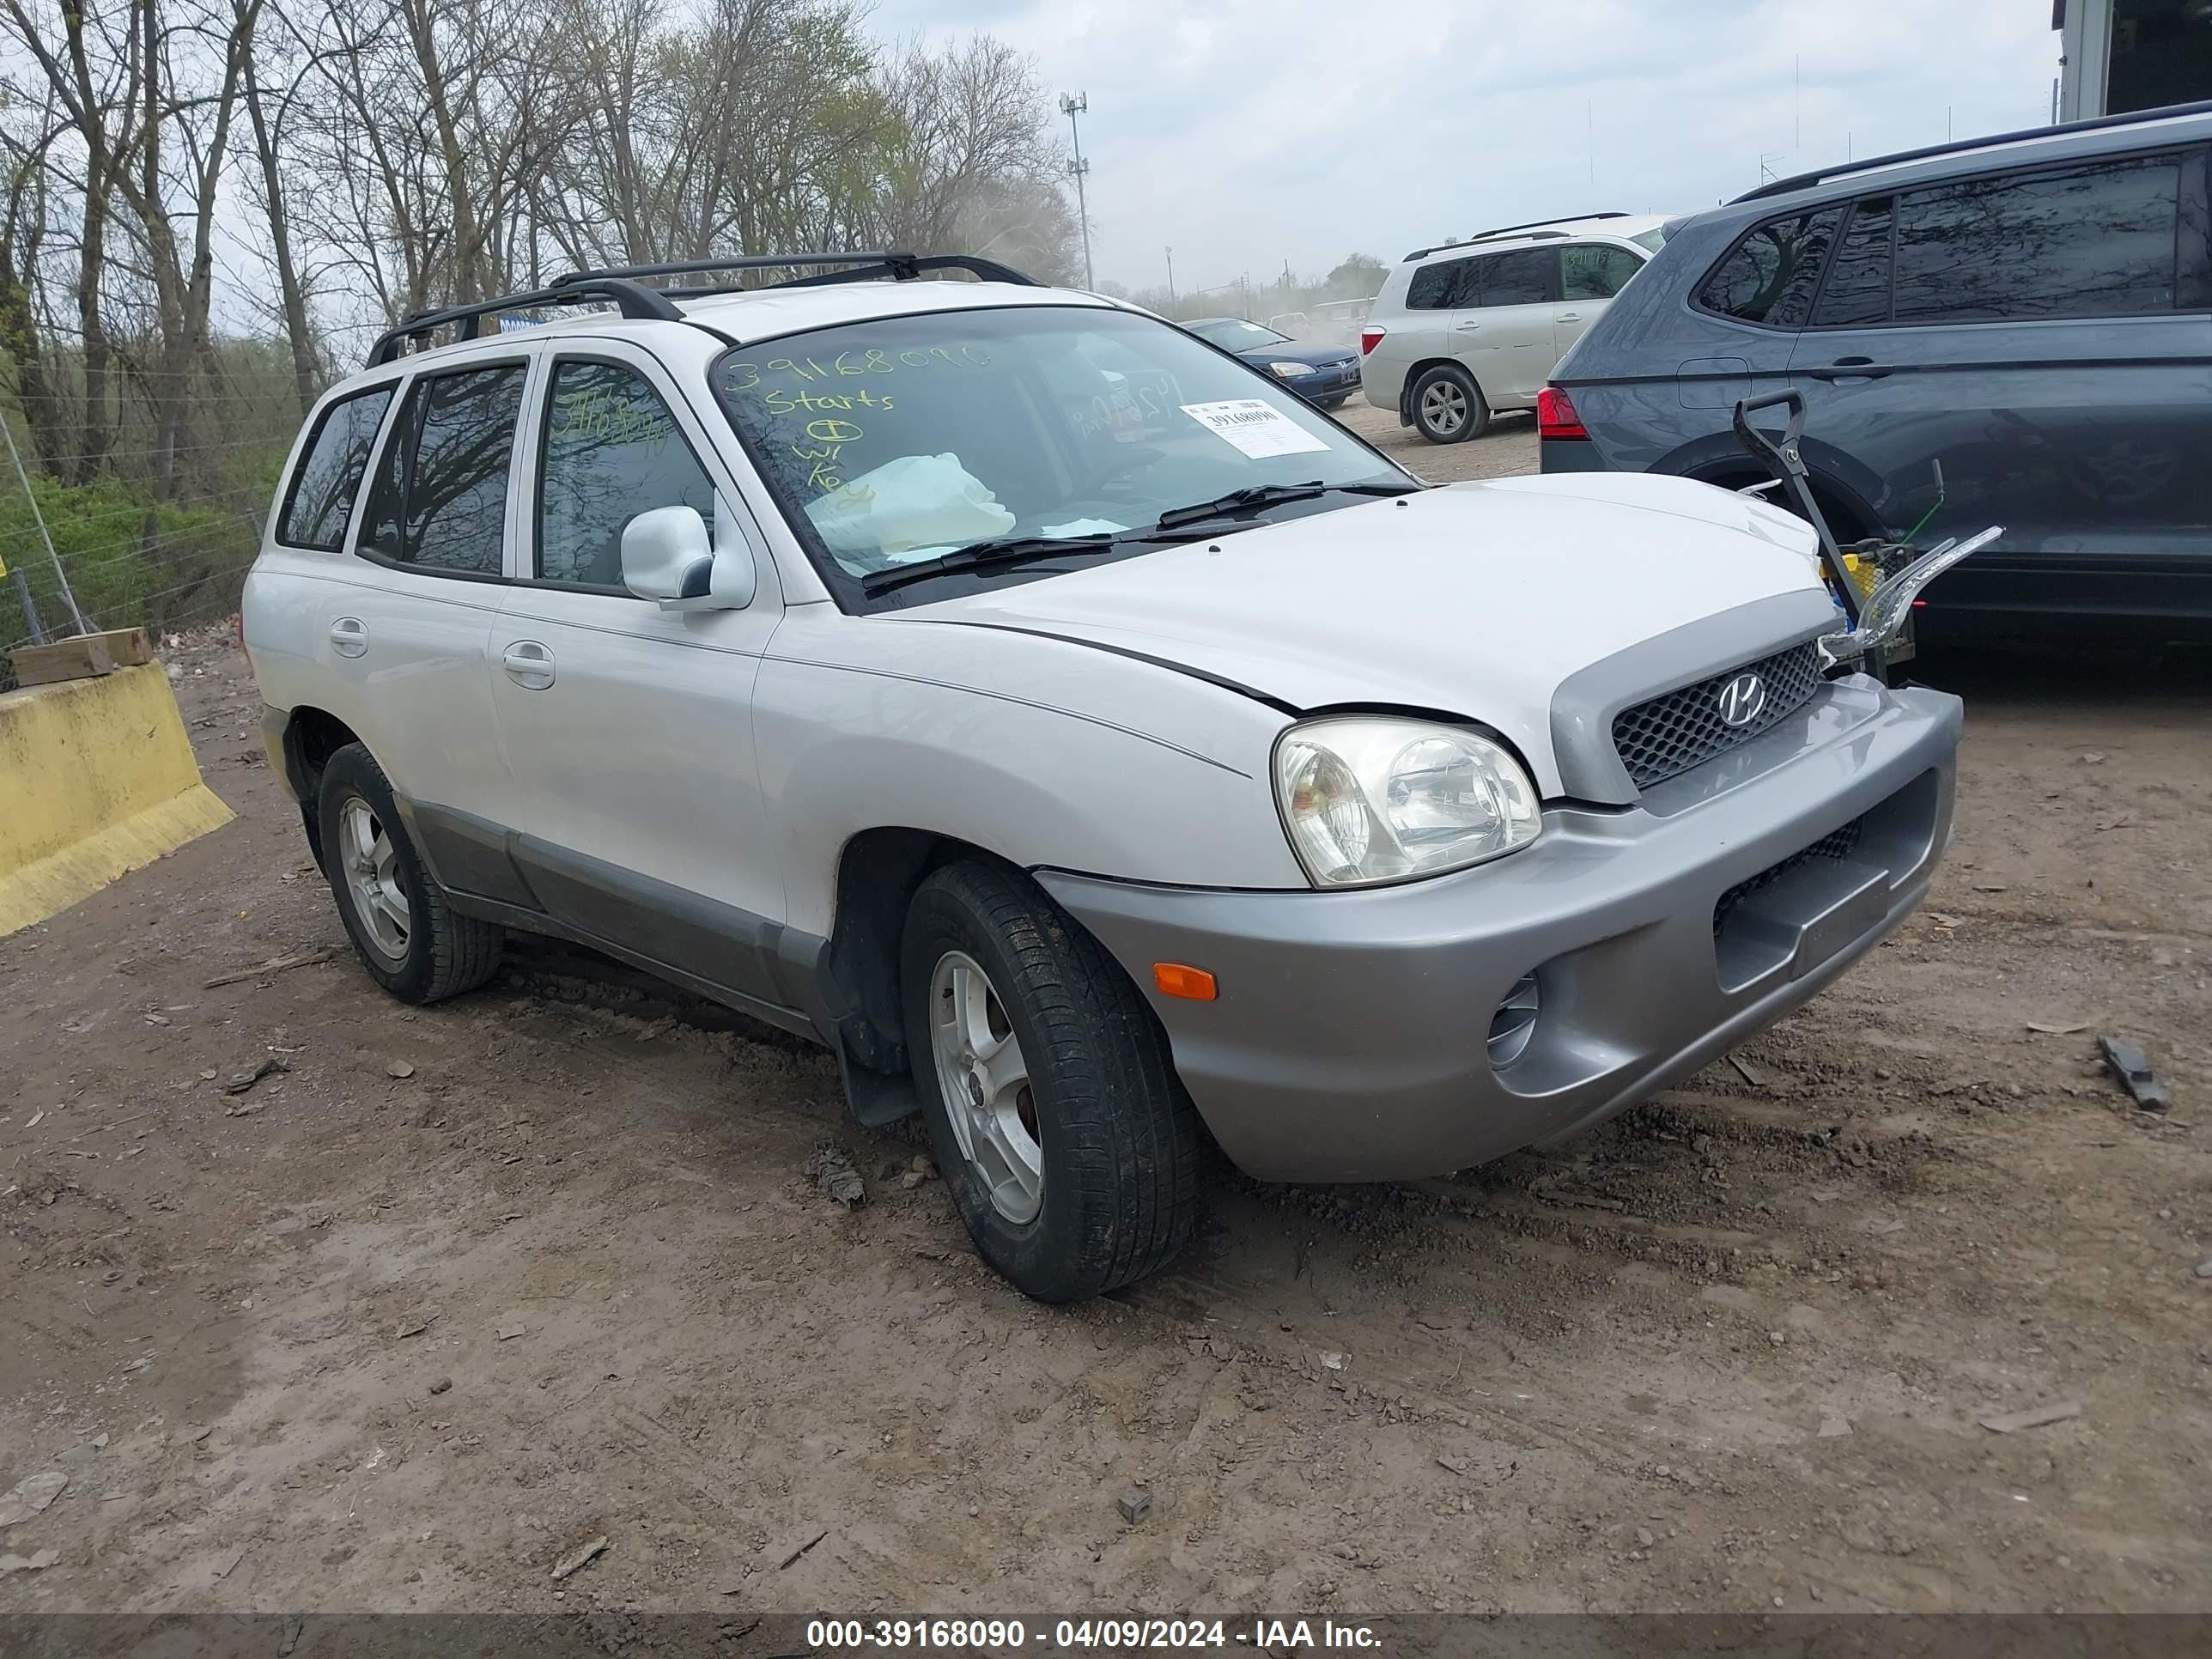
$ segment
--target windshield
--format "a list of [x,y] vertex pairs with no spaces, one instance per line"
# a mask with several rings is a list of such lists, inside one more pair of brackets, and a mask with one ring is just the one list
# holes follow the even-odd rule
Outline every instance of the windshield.
[[1288,337],[1269,328],[1244,320],[1231,319],[1199,323],[1189,325],[1193,331],[1226,349],[1236,351],[1253,350],[1287,342]]
[[[1099,562],[1098,538],[1152,526],[1163,514],[1262,484],[1413,483],[1382,456],[1274,382],[1150,316],[1098,307],[1024,307],[939,312],[823,329],[731,350],[711,370],[711,386],[795,531],[847,610],[878,609],[878,597],[860,592],[860,578],[1006,537],[1091,538],[1085,559],[1008,571],[949,573],[903,589],[891,604],[925,603],[991,581],[1030,580]],[[1243,527],[1260,512],[1276,519],[1352,505],[1358,496],[1333,494],[1254,509],[1220,533]],[[1105,548],[1104,556],[1138,556],[1152,548],[1133,541]]]

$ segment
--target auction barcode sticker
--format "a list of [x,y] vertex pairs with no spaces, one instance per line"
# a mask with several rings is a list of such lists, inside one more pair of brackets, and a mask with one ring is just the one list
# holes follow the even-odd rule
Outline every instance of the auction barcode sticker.
[[1329,447],[1324,441],[1304,429],[1269,403],[1255,398],[1181,404],[1182,410],[1249,457],[1261,458],[1307,452],[1324,452]]

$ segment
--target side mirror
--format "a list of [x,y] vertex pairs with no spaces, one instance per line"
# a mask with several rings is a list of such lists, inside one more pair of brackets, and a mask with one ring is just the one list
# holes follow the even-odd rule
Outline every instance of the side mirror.
[[712,544],[703,518],[690,505],[677,505],[651,509],[631,519],[623,531],[620,550],[623,584],[633,594],[658,601],[664,611],[702,611],[742,609],[751,604],[757,589],[757,573],[750,553],[741,541],[734,550],[717,550]]

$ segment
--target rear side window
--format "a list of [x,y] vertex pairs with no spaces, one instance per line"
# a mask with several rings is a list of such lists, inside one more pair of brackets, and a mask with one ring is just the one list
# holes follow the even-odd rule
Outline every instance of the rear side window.
[[1843,218],[1840,206],[1771,219],[1751,229],[1711,272],[1698,292],[1698,303],[1705,309],[1745,321],[1779,327],[1799,328],[1806,323],[1820,273]]
[[1621,247],[1607,245],[1571,246],[1559,250],[1561,282],[1560,298],[1564,301],[1603,300],[1613,297],[1642,265],[1638,258]]
[[1408,310],[1468,308],[1476,304],[1475,259],[1465,258],[1437,262],[1419,268],[1412,276],[1405,303]]
[[1893,198],[1863,199],[1853,207],[1850,222],[1812,319],[1816,326],[1848,326],[1884,324],[1889,320],[1893,236],[1895,217]]
[[2179,157],[2163,155],[2075,164],[2028,173],[1964,180],[1899,196],[1896,212],[1893,319],[1898,323],[2002,321],[2041,318],[2117,317],[2170,312],[2176,306],[2176,258],[2182,169]]
[[414,381],[385,447],[370,494],[362,550],[392,562],[448,572],[495,576],[502,573],[505,514],[515,431],[526,375],[525,365],[514,364],[422,377]]
[[620,545],[623,531],[635,516],[655,507],[691,506],[713,529],[715,491],[665,404],[652,385],[633,368],[602,362],[568,361],[556,364],[550,389],[541,464],[536,574],[542,580],[618,587],[622,583]]
[[1480,260],[1480,304],[1484,308],[1541,303],[1553,299],[1557,252],[1550,248],[1534,248],[1486,257]]
[[288,545],[335,552],[341,545],[368,462],[370,450],[392,397],[392,388],[386,385],[336,403],[325,409],[290,483],[278,526],[277,539]]

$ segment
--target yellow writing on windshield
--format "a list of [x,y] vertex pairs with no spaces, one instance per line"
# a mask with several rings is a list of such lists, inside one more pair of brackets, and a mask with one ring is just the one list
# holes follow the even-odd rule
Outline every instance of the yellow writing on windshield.
[[725,372],[732,377],[726,389],[732,392],[750,392],[761,386],[763,370],[791,374],[805,382],[896,374],[901,368],[915,369],[944,366],[981,368],[991,365],[990,355],[974,344],[891,349],[873,348],[841,353],[827,368],[816,358],[775,357],[759,364],[744,361],[730,364]]
[[762,394],[765,410],[771,415],[788,415],[803,410],[810,414],[818,410],[831,409],[848,411],[856,408],[878,408],[888,410],[896,406],[891,395],[875,397],[866,387],[849,394],[817,393],[772,387]]

